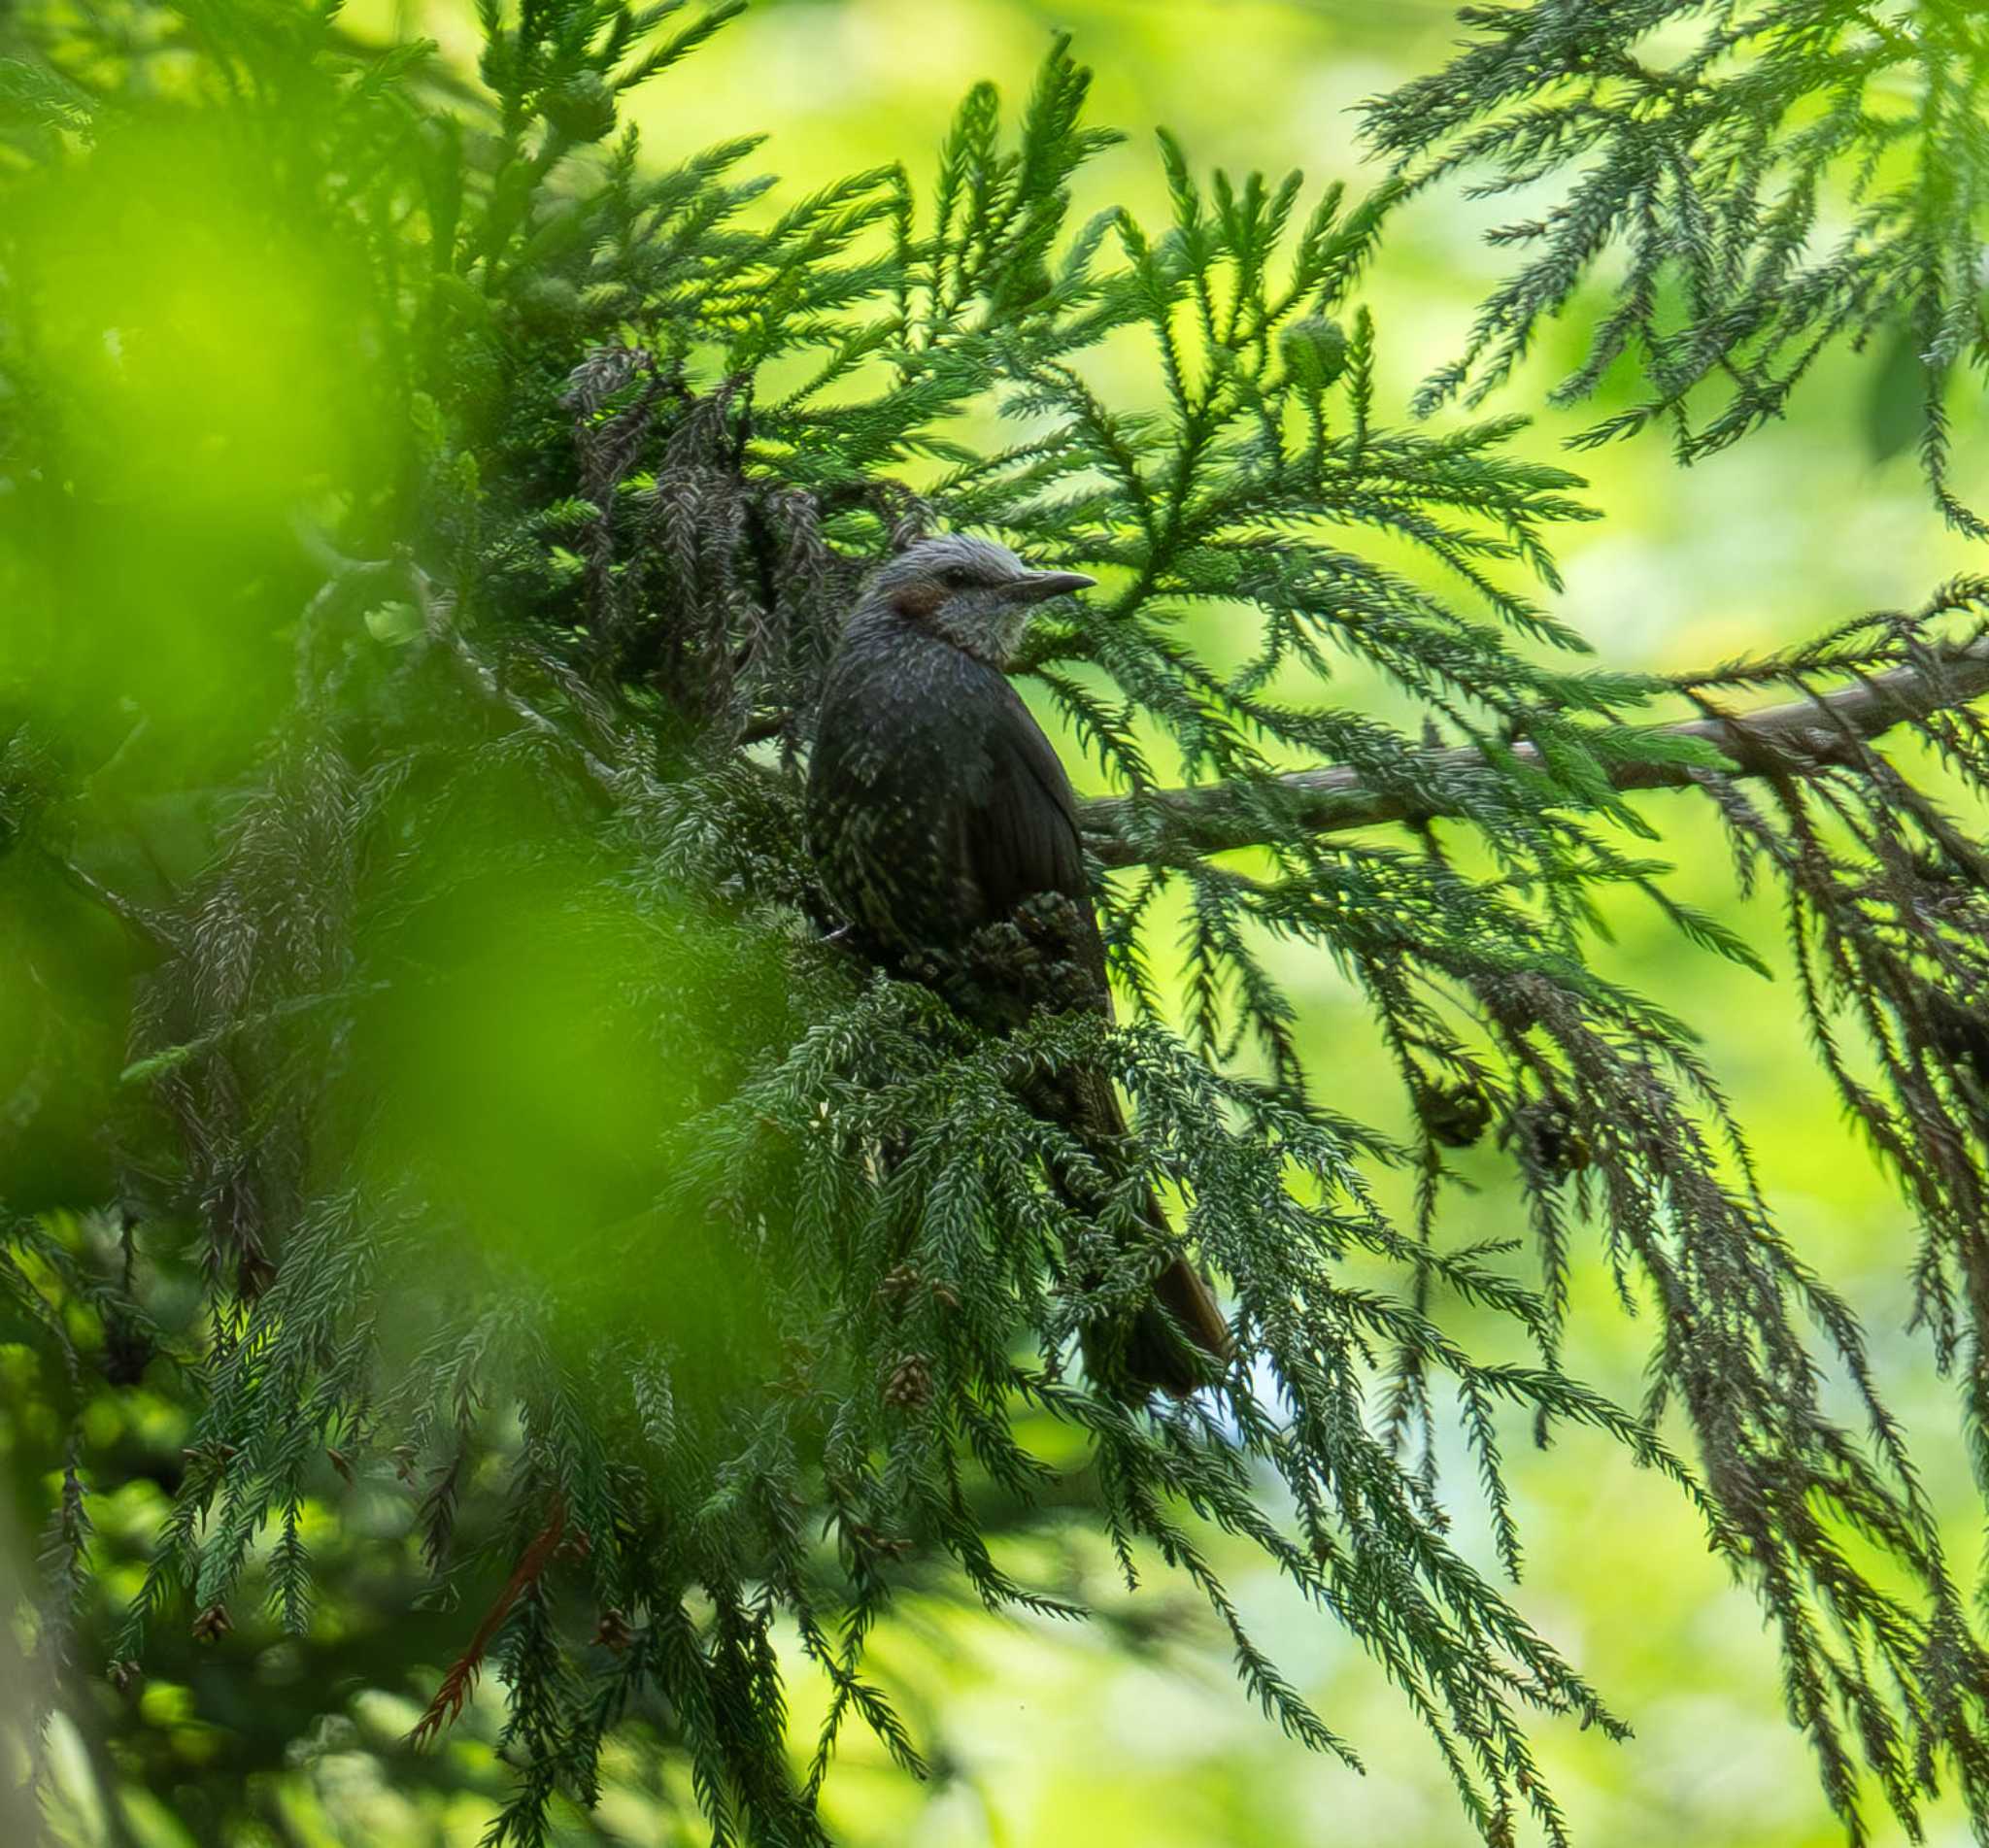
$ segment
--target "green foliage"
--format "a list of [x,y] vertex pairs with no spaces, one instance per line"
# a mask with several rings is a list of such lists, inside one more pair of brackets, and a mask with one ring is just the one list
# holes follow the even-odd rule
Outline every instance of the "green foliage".
[[1920,387],[1910,420],[1930,483],[1948,520],[1978,538],[1989,530],[1950,490],[1947,399],[1959,369],[1989,361],[1979,282],[1989,168],[1980,112],[1989,50],[1980,10],[1941,0],[1880,10],[1846,0],[1703,7],[1695,0],[1639,0],[1601,6],[1547,3],[1466,9],[1474,37],[1448,66],[1371,103],[1367,130],[1410,191],[1455,172],[1484,171],[1473,192],[1500,197],[1570,176],[1557,204],[1490,234],[1527,260],[1483,305],[1465,353],[1425,387],[1432,405],[1469,386],[1473,401],[1500,383],[1529,349],[1540,319],[1566,310],[1607,251],[1622,255],[1612,310],[1598,321],[1582,364],[1556,388],[1562,402],[1587,397],[1628,356],[1647,395],[1598,422],[1578,440],[1593,445],[1669,418],[1681,460],[1705,455],[1780,414],[1799,380],[1833,343],[1879,341],[1890,368],[1917,370]]
[[[1820,1047],[1923,1218],[1922,1300],[1942,1359],[1980,1380],[1982,850],[1850,729],[1830,758],[1747,794],[1749,734],[1667,742],[1629,722],[1657,696],[1969,661],[1980,588],[1688,684],[1590,671],[1535,592],[1583,484],[1514,452],[1522,420],[1403,429],[1376,399],[1377,327],[1356,292],[1393,199],[1196,172],[1163,137],[1168,221],[1068,220],[1074,177],[1112,137],[1081,124],[1089,77],[1059,42],[1012,127],[987,85],[965,99],[928,185],[891,166],[780,203],[739,140],[660,171],[616,124],[617,98],[686,56],[733,11],[554,1],[484,12],[479,88],[413,47],[364,48],[317,13],[15,16],[0,174],[0,591],[28,618],[1,639],[10,927],[39,968],[80,912],[112,937],[113,976],[66,975],[109,1016],[64,1081],[109,1159],[38,1177],[58,1113],[26,1088],[0,1157],[15,1220],[0,1276],[54,1419],[16,1459],[51,1472],[50,1654],[90,1642],[128,1679],[185,1631],[221,1652],[287,1636],[324,1647],[312,1511],[358,1483],[403,1514],[366,1554],[454,1614],[432,1733],[488,1663],[506,1683],[515,1789],[489,1839],[538,1843],[596,1789],[603,1739],[640,1718],[681,1751],[714,1840],[819,1841],[818,1792],[853,1718],[914,1772],[920,1747],[865,1662],[895,1590],[939,1562],[991,1607],[1066,1611],[1008,1568],[990,1514],[1060,1487],[1043,1431],[1083,1437],[1088,1508],[1131,1581],[1158,1562],[1206,1596],[1253,1699],[1303,1744],[1352,1758],[1249,1631],[1209,1559],[1212,1530],[1241,1536],[1365,1646],[1428,1727],[1483,1837],[1564,1833],[1524,1730],[1532,1711],[1620,1724],[1454,1541],[1433,1462],[1440,1427],[1462,1433],[1506,1573],[1521,1556],[1499,1458],[1502,1424],[1595,1427],[1677,1482],[1781,1637],[1790,1704],[1854,1833],[1866,1776],[1905,1820],[1943,1769],[1989,1812],[1989,1664],[1847,1308],[1783,1244],[1687,1028],[1590,967],[1601,894],[1629,887],[1714,955],[1753,953],[1669,893],[1615,771],[1666,761],[1719,801],[1744,857],[1787,886]],[[1026,671],[1122,796],[1101,909],[1131,1024],[1055,1017],[990,1038],[927,991],[855,966],[823,917],[798,819],[814,692],[864,570],[931,524],[978,526],[1101,583],[1092,601],[1031,637]],[[1242,1359],[1186,1404],[1129,1408],[1073,1375],[1085,1329],[1124,1317],[1168,1256],[1139,1225],[1150,1185],[1230,1292]],[[182,1405],[187,1443],[128,1600],[87,1572],[94,1478],[78,1383],[92,1366]],[[1272,949],[1327,955],[1365,995],[1418,1115],[1399,1148],[1305,1069]],[[1625,1301],[1656,1312],[1649,1403],[1622,1410],[1559,1364],[1574,1234],[1596,1225]],[[1030,1082],[1075,1062],[1110,1071],[1135,1103],[1139,1142],[1092,1225],[1047,1180],[1093,1158],[1024,1103]],[[1446,1151],[1497,1136],[1524,1185],[1546,1284],[1438,1236]],[[1321,833],[1283,769],[1326,757],[1356,770],[1387,815],[1459,820],[1410,842]],[[1331,703],[1336,655],[1386,682],[1458,751]],[[1220,791],[1249,854],[1204,854],[1165,780]],[[1927,703],[1907,716],[1978,787],[1986,741],[1967,716]],[[813,1756],[791,1759],[787,1679],[803,1658],[829,1690]],[[214,200],[197,263],[144,229],[193,185]],[[59,1004],[26,996],[23,1071],[45,1075]],[[1419,1178],[1413,1223],[1392,1223],[1369,1184],[1392,1161]],[[1879,1048],[1876,1090],[1835,1051],[1844,1014]],[[1182,910],[1178,1023],[1156,921]],[[1135,353],[1149,388],[1125,402],[1099,382]],[[1445,1322],[1463,1304],[1495,1327],[1474,1351]]]

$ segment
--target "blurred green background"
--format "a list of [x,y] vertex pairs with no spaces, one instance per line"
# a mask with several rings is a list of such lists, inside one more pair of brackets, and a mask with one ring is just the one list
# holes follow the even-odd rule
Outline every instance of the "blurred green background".
[[[1016,1542],[1016,1569],[1090,1599],[1113,1621],[1078,1630],[985,1616],[937,1593],[909,1601],[874,1652],[941,1774],[919,1788],[852,1733],[825,1809],[851,1848],[1353,1843],[1430,1848],[1473,1839],[1429,1740],[1359,1647],[1240,1554],[1224,1562],[1247,1620],[1368,1769],[1365,1778],[1292,1747],[1242,1699],[1206,1611],[1165,1582],[1127,1599],[1101,1543],[1055,1525]],[[927,161],[966,84],[984,75],[1018,93],[1058,28],[1097,74],[1092,116],[1130,133],[1081,184],[1080,214],[1118,201],[1152,215],[1164,197],[1148,131],[1166,124],[1198,162],[1364,183],[1353,105],[1444,60],[1458,29],[1441,4],[1206,4],[1178,0],[1036,6],[1014,0],[762,0],[681,73],[632,101],[653,159],[771,125],[764,162],[797,191],[883,160]],[[1542,1726],[1539,1750],[1577,1841],[1761,1848],[1839,1840],[1799,1737],[1784,1725],[1774,1653],[1750,1597],[1727,1584],[1683,1503],[1600,1438],[1569,1432],[1551,1451],[1509,1458],[1529,1564],[1518,1604],[1636,1729],[1628,1747],[1568,1727]],[[1560,537],[1568,587],[1558,608],[1610,664],[1685,669],[1785,642],[1867,608],[1913,603],[1972,556],[1931,509],[1910,452],[1892,454],[1882,366],[1844,355],[1830,361],[1785,422],[1686,474],[1655,438],[1579,457],[1604,520]],[[1696,1024],[1754,1142],[1767,1193],[1797,1247],[1865,1313],[1882,1384],[1906,1417],[1959,1560],[1981,1543],[1952,1396],[1905,1327],[1907,1216],[1841,1122],[1786,989],[1693,951],[1654,916],[1626,909],[1610,969]],[[293,1742],[265,1806],[272,1841],[407,1845],[479,1840],[489,1801],[419,1767],[398,1742],[417,1713],[416,1689],[337,1686],[334,1717]],[[1379,319],[1384,399],[1398,417],[1412,386],[1455,350],[1500,261],[1478,239],[1493,215],[1451,190],[1424,198],[1396,221],[1365,295]],[[110,1767],[89,1722],[53,1731],[55,1832],[68,1841],[203,1841],[200,1816],[148,1800],[117,1824],[102,1798]],[[1326,966],[1293,963],[1284,972],[1305,1003],[1310,1057],[1358,1113],[1395,1108],[1390,1073],[1355,993]],[[574,1837],[660,1844],[706,1840],[681,1769],[635,1746],[612,1755],[602,1805]],[[1719,834],[1690,797],[1644,797],[1684,897],[1727,916],[1774,960],[1781,929],[1772,900],[1739,903]],[[1622,1314],[1600,1263],[1579,1268],[1568,1364],[1621,1399],[1637,1398],[1647,1333]],[[345,17],[369,36],[430,35],[467,64],[476,41],[468,0],[421,6],[370,0]],[[161,1744],[198,1765],[226,1719],[165,1678],[143,1697]],[[1516,1196],[1481,1151],[1482,1191],[1450,1197],[1446,1231],[1457,1240],[1525,1231]],[[502,1776],[490,1758],[497,1696],[489,1689],[448,1747],[470,1784]],[[1533,408],[1580,349],[1579,327],[1549,343],[1492,408]],[[1545,411],[1525,442],[1548,459],[1590,414]],[[1983,487],[1975,420],[1957,406],[1963,493]],[[149,1518],[143,1483],[98,1523]],[[1965,1824],[1937,1809],[1931,1838],[1961,1842]],[[1464,1544],[1480,1555],[1468,1494],[1459,1496]],[[293,1687],[297,1663],[268,1663],[269,1687]],[[799,1676],[795,1721],[808,1730],[813,1688]],[[306,403],[307,420],[332,430],[335,408]]]

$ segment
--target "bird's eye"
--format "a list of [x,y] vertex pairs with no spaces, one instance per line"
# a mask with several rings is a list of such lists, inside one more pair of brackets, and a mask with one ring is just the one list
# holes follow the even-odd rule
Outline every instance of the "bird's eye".
[[941,581],[948,588],[961,589],[968,587],[973,581],[972,574],[962,568],[955,567],[941,573]]

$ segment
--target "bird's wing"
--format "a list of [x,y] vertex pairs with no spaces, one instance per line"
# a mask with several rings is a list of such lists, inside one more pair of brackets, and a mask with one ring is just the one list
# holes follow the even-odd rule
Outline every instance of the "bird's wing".
[[1055,749],[1020,697],[1004,680],[1000,684],[1001,698],[986,740],[987,771],[984,787],[965,823],[965,860],[980,893],[987,923],[1008,919],[1025,901],[1042,894],[1059,894],[1073,901],[1069,913],[1074,939],[1065,952],[1104,984],[1103,947],[1095,920],[1071,787]]
[[[1022,700],[1003,680],[997,717],[988,735],[986,786],[966,822],[964,850],[988,924],[1008,919],[1029,900],[1053,893],[1071,902],[1036,912],[1030,931],[1055,930],[1047,946],[1054,960],[1081,968],[1098,1012],[1112,1016],[1102,939],[1096,924],[1077,823],[1074,793],[1055,749]],[[1124,1117],[1110,1083],[1098,1072],[1066,1073],[1070,1110],[1100,1134],[1124,1135]],[[1045,997],[1024,997],[1033,1007]]]
[[1005,918],[1025,899],[1048,891],[1090,902],[1071,788],[1055,749],[1022,700],[1003,681],[1000,700],[986,739],[986,781],[972,818],[969,849],[972,873],[981,888],[990,921]]

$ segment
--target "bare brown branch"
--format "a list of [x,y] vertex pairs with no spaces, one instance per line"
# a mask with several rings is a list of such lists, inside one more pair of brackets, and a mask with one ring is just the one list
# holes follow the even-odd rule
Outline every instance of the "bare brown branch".
[[[1972,701],[1989,691],[1989,637],[1934,655],[1929,665],[1903,665],[1827,695],[1780,703],[1738,714],[1719,713],[1650,729],[1654,738],[1704,740],[1722,750],[1739,775],[1808,774],[1848,759],[1850,738],[1871,739],[1898,724]],[[1307,832],[1330,833],[1387,823],[1420,821],[1461,812],[1457,806],[1417,805],[1402,796],[1376,790],[1350,767],[1294,771],[1274,781],[1294,802],[1294,821]],[[1170,845],[1192,854],[1217,853],[1261,844],[1264,824],[1227,784],[1156,791],[1139,800],[1162,809]],[[1107,868],[1131,864],[1140,857],[1130,842],[1137,799],[1114,796],[1082,803],[1079,818],[1089,848]],[[1686,764],[1656,757],[1618,762],[1610,780],[1621,790],[1689,787],[1699,773]],[[1495,774],[1475,746],[1428,753],[1426,787],[1456,789]],[[1541,763],[1537,748],[1522,742],[1512,748],[1522,762]]]

